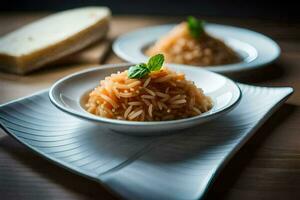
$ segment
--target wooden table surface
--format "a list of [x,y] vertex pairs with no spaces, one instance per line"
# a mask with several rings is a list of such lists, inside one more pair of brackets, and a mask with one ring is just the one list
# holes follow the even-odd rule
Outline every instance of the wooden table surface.
[[[215,18],[204,18],[211,22],[227,24],[249,28],[267,35],[279,43],[283,53],[278,61],[262,70],[249,72],[242,74],[231,74],[230,77],[240,82],[258,85],[271,86],[292,86],[295,90],[293,95],[259,130],[255,135],[233,158],[219,176],[207,195],[206,199],[273,199],[300,199],[300,23],[294,23],[248,19],[250,20]],[[0,130],[0,199],[115,199],[114,195],[109,193],[98,184],[90,181],[66,171],[33,153]],[[90,67],[91,66],[81,64],[80,65],[58,66],[41,70],[26,76],[20,76],[0,73],[0,104],[32,93],[48,87],[59,78],[76,71]],[[179,18],[132,16],[117,16],[113,17],[111,30],[109,36],[112,39],[123,33],[141,27],[173,22],[177,22],[184,18]],[[0,15],[0,36],[20,26],[45,15],[45,13],[8,13]],[[117,63],[122,62],[111,50],[103,63]]]

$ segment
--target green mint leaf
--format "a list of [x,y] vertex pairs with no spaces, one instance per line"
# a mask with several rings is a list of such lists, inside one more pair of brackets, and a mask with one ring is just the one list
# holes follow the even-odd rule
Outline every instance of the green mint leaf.
[[158,54],[156,55],[151,57],[148,62],[147,65],[148,69],[151,71],[156,71],[160,70],[164,62],[164,58],[163,54]]
[[199,39],[199,37],[203,34],[205,30],[204,29],[204,24],[205,24],[204,20],[199,20],[195,18],[196,17],[189,16],[187,20],[187,22],[190,33],[195,39]]
[[134,66],[131,66],[128,71],[128,77],[131,79],[137,79],[142,78],[151,72],[150,71],[149,69],[148,69],[146,64],[142,63],[140,64],[138,64]]
[[149,74],[152,71],[156,71],[160,70],[163,64],[164,60],[164,56],[162,54],[158,54],[156,55],[151,57],[148,62],[147,64],[143,63],[135,65],[130,67],[128,71],[128,77],[131,79],[137,79],[142,78]]

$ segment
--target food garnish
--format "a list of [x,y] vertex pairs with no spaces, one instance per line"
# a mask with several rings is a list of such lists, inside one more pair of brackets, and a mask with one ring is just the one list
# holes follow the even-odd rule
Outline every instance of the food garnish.
[[187,22],[190,34],[196,39],[199,39],[204,32],[205,32],[204,28],[205,22],[204,20],[199,20],[196,18],[192,16],[190,16],[187,18]]
[[159,71],[161,68],[164,62],[164,58],[163,54],[158,54],[156,55],[151,57],[146,65],[146,63],[141,63],[130,67],[128,71],[128,77],[131,79],[138,79],[142,78],[146,76],[150,73],[154,71]]

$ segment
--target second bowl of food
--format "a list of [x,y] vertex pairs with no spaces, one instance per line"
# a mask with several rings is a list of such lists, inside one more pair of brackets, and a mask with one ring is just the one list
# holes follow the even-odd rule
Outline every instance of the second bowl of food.
[[189,68],[178,66],[167,67],[163,66],[164,57],[160,53],[150,58],[147,63],[109,65],[93,68],[70,75],[56,82],[51,88],[49,92],[49,96],[53,104],[63,111],[75,116],[98,124],[119,132],[136,135],[155,135],[168,134],[175,131],[195,126],[220,116],[233,109],[237,104],[242,96],[239,87],[231,80],[221,75],[202,69],[191,67]]
[[172,24],[141,28],[120,36],[113,44],[113,50],[119,57],[127,61],[136,63],[143,62],[150,56],[160,53],[165,54],[166,62],[170,65],[180,65],[200,67],[219,73],[228,73],[245,71],[262,67],[276,60],[280,54],[280,48],[272,39],[259,33],[247,29],[225,25],[207,23],[190,16],[187,20],[178,24]]

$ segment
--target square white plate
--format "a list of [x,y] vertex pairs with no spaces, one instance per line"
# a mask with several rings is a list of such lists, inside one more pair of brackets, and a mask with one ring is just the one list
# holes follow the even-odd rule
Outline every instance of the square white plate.
[[5,131],[20,142],[49,160],[75,173],[99,182],[122,197],[129,199],[197,199],[202,198],[220,171],[229,160],[266,120],[293,92],[293,88],[274,88],[258,87],[239,84],[243,94],[240,104],[232,111],[221,117],[201,126],[185,130],[179,134],[157,137],[136,137],[117,134],[105,128],[76,118],[64,113],[52,105],[48,97],[48,91],[43,92],[21,99],[0,106],[0,124]]

